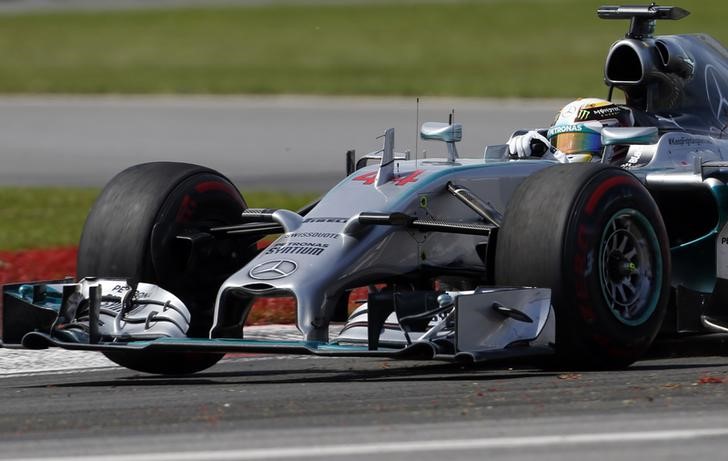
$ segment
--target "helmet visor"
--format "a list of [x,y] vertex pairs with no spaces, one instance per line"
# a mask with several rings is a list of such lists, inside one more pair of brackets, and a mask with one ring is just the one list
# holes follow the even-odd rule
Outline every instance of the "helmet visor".
[[565,154],[590,153],[600,155],[602,150],[601,137],[600,133],[581,131],[583,132],[567,132],[554,135],[550,140],[552,146]]

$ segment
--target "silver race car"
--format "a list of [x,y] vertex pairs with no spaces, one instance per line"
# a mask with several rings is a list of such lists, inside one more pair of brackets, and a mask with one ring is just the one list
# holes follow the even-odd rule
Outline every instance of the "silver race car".
[[[237,188],[220,173],[195,164],[146,163],[122,171],[106,186],[88,216],[78,250],[78,280],[6,285],[2,297],[2,345],[9,347],[97,350],[124,367],[152,373],[191,373],[211,367],[227,352],[281,353],[477,361],[550,354],[571,367],[624,367],[641,357],[659,333],[690,334],[728,331],[728,140],[728,51],[707,35],[652,36],[656,20],[680,20],[688,12],[679,8],[654,6],[600,7],[600,18],[631,20],[628,35],[611,46],[604,69],[607,86],[624,91],[627,104],[644,115],[637,126],[604,128],[600,133],[603,149],[598,161],[565,164],[545,157],[513,158],[506,145],[488,145],[481,158],[460,159],[456,147],[463,130],[458,123],[424,123],[421,138],[443,142],[443,158],[418,159],[396,152],[394,129],[385,131],[382,150],[357,159],[348,152],[348,176],[316,202],[298,211],[248,208]],[[300,340],[249,339],[244,324],[254,302],[260,297],[294,298]],[[349,315],[351,293],[364,286],[365,301]],[[331,329],[336,320],[346,320],[343,328]],[[269,245],[259,242],[277,235]]]

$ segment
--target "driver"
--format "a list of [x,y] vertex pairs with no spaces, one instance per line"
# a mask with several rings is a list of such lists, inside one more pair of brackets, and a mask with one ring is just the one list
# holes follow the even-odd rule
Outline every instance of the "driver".
[[[582,162],[588,162],[600,159],[603,149],[601,141],[601,131],[603,127],[629,127],[634,126],[634,115],[630,108],[616,104],[606,100],[595,98],[585,98],[576,100],[568,104],[560,111],[551,127],[546,129],[528,131],[524,134],[512,136],[508,143],[510,154],[520,158],[534,156],[557,159],[561,163]],[[626,152],[615,152],[615,156],[610,160],[615,161],[621,160]]]

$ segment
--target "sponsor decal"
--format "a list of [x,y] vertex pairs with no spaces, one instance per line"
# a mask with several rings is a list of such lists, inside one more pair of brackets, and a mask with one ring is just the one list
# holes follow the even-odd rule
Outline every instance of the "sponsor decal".
[[571,103],[561,110],[560,114],[562,115],[566,118],[574,114],[577,110],[577,106],[575,103]]
[[580,121],[587,120],[591,112],[583,109],[579,111],[579,113],[576,118],[576,121]]
[[728,279],[728,225],[724,225],[721,230],[718,236],[717,242],[721,242],[716,246],[716,275],[718,279]]
[[672,138],[669,139],[669,145],[680,146],[692,146],[710,144],[710,141],[703,139],[696,138],[685,136],[686,137]]
[[[115,285],[111,291],[115,293],[123,294],[131,289],[128,285]],[[132,299],[144,299],[150,297],[150,293],[137,290],[132,294]]]
[[286,277],[294,273],[298,267],[296,262],[288,260],[272,260],[257,265],[249,271],[249,277],[258,280],[273,280]]
[[625,163],[621,165],[621,167],[626,168],[630,168],[638,164],[641,158],[642,154],[641,152],[635,152],[631,154],[630,155],[628,159]]
[[130,288],[126,285],[115,285],[112,289],[111,291],[114,293],[122,293],[128,290]]
[[618,116],[622,110],[619,106],[613,105],[606,105],[603,103],[598,103],[585,106],[580,110],[575,120],[577,121],[600,120]]
[[325,243],[301,242],[287,242],[285,243],[277,243],[270,246],[265,250],[264,254],[287,254],[308,255],[319,256],[329,245]]
[[575,132],[594,132],[593,130],[589,129],[582,124],[568,124],[570,125],[554,126],[550,128],[547,133],[547,137],[551,138],[553,136],[564,133]]
[[314,218],[305,218],[302,223],[346,223],[348,220],[348,218],[334,217],[318,217]]
[[295,232],[293,233],[289,233],[282,236],[284,238],[313,238],[334,239],[338,239],[340,235],[336,233],[318,232]]

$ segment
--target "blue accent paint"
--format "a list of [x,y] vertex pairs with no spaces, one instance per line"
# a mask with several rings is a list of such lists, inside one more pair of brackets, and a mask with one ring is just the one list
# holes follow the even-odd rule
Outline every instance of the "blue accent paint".
[[[3,294],[8,295],[26,303],[45,309],[50,309],[58,312],[60,310],[62,302],[62,292],[46,284],[25,284],[9,287],[3,290]],[[33,302],[33,292],[35,286],[46,286],[44,302]]]
[[719,216],[719,221],[715,229],[717,234],[728,221],[728,187],[724,185],[717,185],[710,188],[713,195],[717,203],[718,214]]
[[709,235],[680,246],[671,249],[672,268],[671,285],[676,286],[681,285],[694,291],[709,293],[713,291],[715,283],[716,269],[715,237],[716,233],[712,231]]
[[[449,176],[457,177],[459,174],[475,170],[507,167],[512,168],[515,163],[522,164],[553,164],[558,162],[543,159],[533,160],[521,160],[517,162],[506,161],[500,162],[488,162],[478,159],[463,159],[463,161],[470,161],[474,163],[462,164],[452,164],[443,159],[416,160],[398,161],[399,172],[398,176],[403,177],[417,170],[424,170],[423,174],[415,181],[401,186],[394,186],[391,182],[376,188],[374,184],[366,185],[354,180],[355,177],[367,174],[375,173],[378,169],[378,165],[371,165],[356,171],[333,187],[321,200],[321,205],[331,199],[335,202],[342,200],[340,195],[356,193],[354,187],[375,188],[384,198],[383,202],[377,211],[384,212],[401,211],[422,192],[433,184]],[[348,212],[369,211],[373,210],[362,210],[355,206]],[[318,205],[312,212],[312,217],[318,211]]]
[[[497,163],[479,163],[470,165],[450,166],[443,169],[427,175],[421,180],[417,182],[417,190],[409,193],[401,197],[392,203],[389,207],[391,211],[398,211],[403,203],[409,200],[413,200],[417,198],[417,193],[426,188],[433,183],[440,181],[442,178],[463,172],[479,169],[491,169],[497,167],[512,166],[513,162],[499,162]],[[541,160],[522,160],[518,163],[540,163],[547,162],[550,164],[555,162]]]
[[722,228],[728,221],[728,187],[722,185],[710,186],[710,190],[716,202],[718,214],[718,221],[714,229],[704,236],[671,248],[672,270],[671,282],[673,286],[681,285],[692,290],[710,294],[714,289],[716,277],[716,238]]
[[672,262],[671,285],[676,286],[680,285],[695,291],[706,293],[712,292],[714,288],[716,275],[716,264],[715,241],[718,232],[713,230],[704,236],[676,246],[670,249]]
[[[142,344],[146,345],[172,343],[170,344],[208,345],[214,345],[240,347],[250,346],[251,348],[264,347],[277,347],[281,348],[292,347],[300,347],[315,351],[354,352],[364,352],[368,351],[368,346],[341,345],[316,341],[276,340],[258,340],[226,338],[207,339],[191,338],[161,338],[153,341],[133,342],[129,344],[138,345]],[[391,349],[394,351],[399,349]]]
[[707,234],[691,241],[683,243],[671,248],[670,251],[688,250],[693,247],[703,244],[706,240],[710,241],[710,240],[714,241],[714,239],[717,234],[717,229],[713,229]]
[[487,168],[503,164],[487,164],[484,163],[480,164],[453,166],[444,167],[441,171],[429,172],[426,173],[423,178],[417,181],[415,191],[408,191],[408,194],[400,194],[400,197],[389,205],[389,211],[396,211],[400,210],[403,203],[406,202],[417,199],[417,193],[428,186],[444,177],[458,173],[483,168]]

